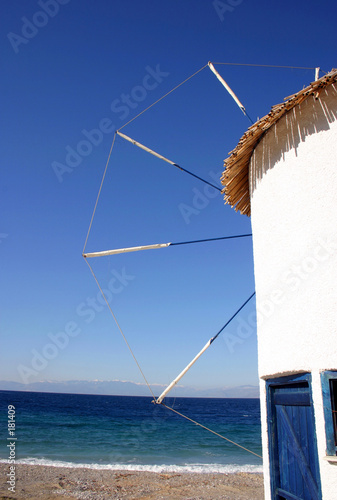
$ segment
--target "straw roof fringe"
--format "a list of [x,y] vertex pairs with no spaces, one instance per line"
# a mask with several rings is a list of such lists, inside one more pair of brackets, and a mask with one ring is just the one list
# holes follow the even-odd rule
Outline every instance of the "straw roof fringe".
[[241,138],[235,149],[229,153],[229,157],[225,160],[224,164],[225,170],[222,175],[221,182],[225,186],[223,190],[225,202],[229,204],[242,214],[250,216],[249,169],[249,164],[251,156],[255,148],[262,137],[268,129],[290,110],[301,103],[311,95],[317,100],[321,91],[326,87],[337,81],[337,68],[333,70],[321,78],[313,82],[307,87],[300,91],[290,96],[285,98],[285,102],[276,105],[272,107],[270,113],[259,120],[250,127]]

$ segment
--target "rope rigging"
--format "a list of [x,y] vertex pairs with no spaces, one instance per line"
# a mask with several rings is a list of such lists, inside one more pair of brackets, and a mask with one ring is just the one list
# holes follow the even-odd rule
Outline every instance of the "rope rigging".
[[211,68],[210,69],[236,103],[244,115],[253,123],[244,106],[227,83],[214,67],[214,64],[221,65],[244,66],[267,67],[310,70],[315,69],[317,75],[318,68],[309,68],[289,66],[264,65],[232,63],[213,63],[209,62],[157,100],[126,123],[115,132],[94,207],[85,241],[82,253],[101,293],[116,324],[153,398],[153,402],[162,406],[182,417],[245,450],[255,455],[260,458],[263,458],[254,452],[204,426],[163,403],[163,400],[167,394],[178,382],[197,360],[208,348],[228,325],[254,296],[255,292],[248,298],[217,333],[207,343],[197,355],[166,389],[157,400],[117,320],[92,268],[86,258],[141,250],[165,248],[169,246],[175,246],[212,241],[248,237],[253,235],[247,234],[189,241],[164,243],[139,247],[131,247],[124,249],[117,249],[100,252],[85,253],[86,248],[99,200],[113,149],[117,135],[128,141],[147,152],[168,163],[195,178],[221,192],[223,190],[215,185],[200,177],[194,173],[185,169],[179,165],[131,138],[121,132],[122,129],[180,87],[207,67]]
[[168,92],[138,114],[126,123],[121,127],[118,129],[121,130],[130,123],[140,116],[159,102],[177,89],[189,80],[195,76],[199,73],[205,68],[207,67],[207,64],[201,68],[197,71],[191,75],[182,82],[176,86]]
[[186,419],[196,425],[210,432],[219,437],[252,454],[262,459],[262,456],[250,450],[222,435],[196,421],[172,408],[163,403],[160,405],[169,410]]
[[255,64],[247,63],[236,63],[220,62],[216,62],[213,64],[222,65],[234,66],[253,67],[270,68],[291,69],[311,70],[315,70],[317,68],[313,67],[300,67],[296,66],[278,65]]
[[87,260],[86,261],[87,265],[88,265],[90,270],[99,289],[102,296],[108,307],[109,311],[113,318],[115,322],[117,327],[121,334],[139,370],[150,392],[154,398],[155,398],[154,394],[141,368],[135,355],[132,350],[130,345],[127,340],[125,335],[120,325],[119,324],[115,315],[113,312],[109,302],[105,294],[103,289],[102,289],[96,276],[92,268]]
[[247,237],[251,237],[252,235],[251,233],[249,234],[236,235],[230,236],[226,236],[214,238],[210,238],[206,239],[196,240],[181,242],[171,243],[171,246],[176,246],[180,245],[189,244],[199,243],[213,241],[221,240],[232,239]]

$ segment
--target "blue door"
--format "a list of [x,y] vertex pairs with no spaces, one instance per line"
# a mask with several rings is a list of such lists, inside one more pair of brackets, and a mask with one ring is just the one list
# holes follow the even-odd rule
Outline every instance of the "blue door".
[[268,381],[268,418],[271,476],[272,496],[273,500],[318,500],[322,498],[321,494],[317,447],[314,416],[310,386],[311,376],[307,374],[291,378],[285,377]]

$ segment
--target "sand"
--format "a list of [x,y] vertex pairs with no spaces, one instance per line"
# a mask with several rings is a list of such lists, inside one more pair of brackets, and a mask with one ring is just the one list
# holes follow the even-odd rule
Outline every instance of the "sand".
[[165,473],[100,470],[16,464],[15,475],[15,493],[8,491],[9,484],[5,484],[8,478],[9,465],[1,462],[0,467],[1,474],[0,495],[1,499],[13,498],[18,499],[58,499],[65,498],[88,499],[136,499],[151,500],[168,499],[175,500],[184,499],[213,500],[217,499],[236,500],[260,500],[264,499],[263,490],[263,479],[262,474],[243,473],[231,474]]

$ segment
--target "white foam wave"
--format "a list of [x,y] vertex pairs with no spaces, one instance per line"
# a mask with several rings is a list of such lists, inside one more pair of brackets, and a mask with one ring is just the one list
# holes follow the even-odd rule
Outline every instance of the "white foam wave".
[[[262,465],[240,464],[203,464],[195,463],[180,465],[169,465],[165,464],[159,465],[123,464],[119,463],[111,464],[94,464],[67,462],[54,460],[30,458],[17,460],[17,464],[39,465],[56,467],[79,468],[84,468],[102,470],[116,470],[133,471],[146,472],[169,473],[236,473],[241,472],[258,473],[262,473],[263,469]],[[6,460],[0,460],[1,463],[6,463]]]

